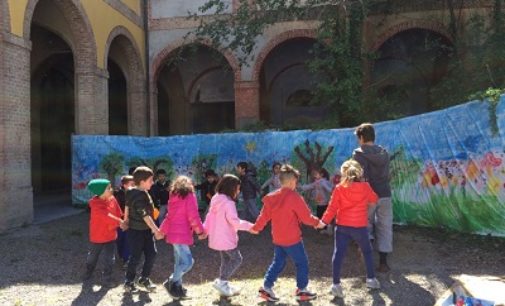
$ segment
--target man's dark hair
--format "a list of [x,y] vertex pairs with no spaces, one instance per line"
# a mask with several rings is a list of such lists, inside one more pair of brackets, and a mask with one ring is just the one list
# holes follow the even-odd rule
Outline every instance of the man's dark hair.
[[156,171],[156,176],[161,175],[165,175],[168,173],[163,169],[159,169],[157,170]]
[[248,163],[243,161],[241,163],[240,161],[237,165],[237,167],[239,167],[247,171],[248,169]]
[[370,123],[362,123],[362,124],[355,128],[355,135],[359,138],[360,138],[365,142],[375,141],[375,131],[373,125]]
[[206,170],[204,175],[206,178],[210,176],[214,176],[216,177],[217,175],[215,171],[211,169],[207,169],[209,170]]
[[153,177],[154,176],[153,171],[149,168],[145,166],[138,166],[133,173],[133,178],[136,186],[140,185],[141,181],[145,181],[151,177]]
[[216,186],[216,192],[222,194],[228,195],[231,199],[235,199],[236,196],[235,191],[236,193],[236,188],[241,184],[240,180],[237,176],[230,174],[225,174],[219,181]]

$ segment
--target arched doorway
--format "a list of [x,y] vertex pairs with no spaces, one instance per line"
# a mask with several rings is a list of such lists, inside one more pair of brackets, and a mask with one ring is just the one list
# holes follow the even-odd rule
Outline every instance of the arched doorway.
[[54,33],[43,27],[33,22],[31,32],[32,49],[31,58],[31,128],[32,182],[35,201],[38,195],[70,193],[71,179],[71,135],[74,131],[74,60],[71,48],[64,40]]
[[[373,62],[372,83],[377,90],[378,97],[385,100],[394,107],[394,111],[402,115],[413,115],[433,110],[433,102],[430,97],[430,90],[446,75],[453,51],[452,43],[444,36],[431,30],[421,29],[409,29],[396,34],[384,42],[377,51],[377,59]],[[391,119],[386,117],[381,119]]]
[[109,106],[109,134],[114,135],[145,135],[147,131],[147,106],[145,103],[145,91],[144,74],[139,52],[136,48],[132,36],[127,29],[119,26],[110,33],[107,44],[108,48],[105,61],[108,71],[109,77],[108,84]]
[[156,81],[158,96],[158,134],[163,135],[217,132],[235,127],[235,121],[234,72],[223,55],[211,48],[201,45],[191,45],[175,51],[166,59],[166,63],[161,67]]
[[260,116],[261,120],[276,126],[282,126],[305,127],[310,124],[315,120],[319,120],[323,118],[327,109],[322,104],[314,104],[312,100],[313,96],[313,92],[320,78],[314,73],[309,70],[307,63],[313,56],[310,51],[312,50],[316,41],[310,38],[294,38],[284,42],[277,46],[268,54],[263,63],[260,74]]

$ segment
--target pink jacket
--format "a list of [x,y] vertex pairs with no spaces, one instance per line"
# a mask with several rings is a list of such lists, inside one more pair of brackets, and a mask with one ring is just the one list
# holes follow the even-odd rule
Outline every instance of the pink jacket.
[[247,231],[252,228],[253,224],[247,221],[242,220],[238,218],[235,202],[226,195],[217,193],[211,199],[209,211],[204,222],[204,227],[207,234],[208,232],[209,248],[220,251],[231,250],[237,248],[238,242],[237,230]]
[[194,193],[190,193],[184,198],[182,198],[177,195],[171,195],[168,204],[168,209],[167,214],[160,227],[160,231],[164,233],[166,242],[172,244],[182,244],[189,245],[193,244],[193,232],[200,235],[204,230],[198,212],[197,200]]

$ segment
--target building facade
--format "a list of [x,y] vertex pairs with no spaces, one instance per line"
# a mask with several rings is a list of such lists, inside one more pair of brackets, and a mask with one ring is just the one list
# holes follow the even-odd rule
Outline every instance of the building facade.
[[[318,79],[305,65],[316,37],[317,20],[284,21],[274,24],[260,37],[247,65],[239,65],[238,55],[231,51],[219,51],[204,41],[195,45],[191,32],[199,25],[199,19],[214,16],[202,15],[195,19],[187,19],[188,12],[197,12],[204,0],[0,0],[0,211],[0,231],[32,222],[34,206],[39,195],[69,192],[71,182],[71,151],[70,136],[74,134],[125,135],[168,135],[212,132],[235,129],[262,121],[273,124],[301,124],[323,118],[326,111],[324,105],[309,105],[310,95]],[[390,16],[372,15],[367,19],[363,31],[364,49],[378,52],[379,57],[369,64],[368,78],[370,82],[379,84],[384,92],[393,91],[400,84],[412,87],[405,94],[409,104],[402,107],[415,114],[429,109],[427,94],[431,85],[442,78],[447,67],[447,55],[442,52],[435,62],[427,61],[429,50],[421,46],[427,41],[441,41],[448,46],[453,43],[449,31],[450,15],[442,1],[427,1],[433,4],[420,5],[413,1],[402,8],[401,13]],[[485,16],[493,9],[492,1],[465,1],[459,17],[468,19],[477,14]],[[239,0],[228,0],[228,14],[237,11]],[[194,46],[190,52],[185,46]],[[175,58],[183,60],[173,64]]]

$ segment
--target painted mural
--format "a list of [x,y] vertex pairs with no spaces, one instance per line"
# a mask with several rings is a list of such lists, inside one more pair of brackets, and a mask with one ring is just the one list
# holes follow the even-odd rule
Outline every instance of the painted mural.
[[[505,97],[502,98],[495,112],[499,131],[492,130],[488,104],[483,102],[472,102],[436,112],[376,124],[377,143],[387,148],[391,156],[391,183],[393,191],[394,215],[396,223],[448,228],[460,231],[505,236]],[[262,183],[271,175],[270,168],[274,161],[290,163],[302,171],[302,181],[308,181],[311,167],[324,167],[331,175],[335,174],[342,162],[350,157],[357,144],[352,128],[320,131],[301,130],[288,132],[268,131],[261,133],[238,133],[197,135],[165,137],[95,136],[73,136],[73,203],[84,204],[90,196],[86,188],[87,181],[97,177],[106,177],[118,184],[120,176],[126,173],[131,166],[147,165],[155,169],[164,168],[172,178],[179,173],[191,176],[196,183],[200,183],[206,170],[212,168],[219,174],[232,173],[237,162],[244,161],[252,163],[256,169],[258,180]]]

